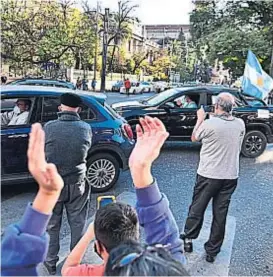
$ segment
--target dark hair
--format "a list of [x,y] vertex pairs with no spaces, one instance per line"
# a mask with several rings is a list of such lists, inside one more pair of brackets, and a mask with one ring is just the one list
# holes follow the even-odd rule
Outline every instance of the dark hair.
[[112,203],[107,205],[100,208],[96,213],[94,223],[94,229],[96,240],[103,244],[106,249],[108,253],[114,248],[124,241],[132,239],[137,241],[139,238],[139,227],[137,214],[135,210],[132,206],[126,204],[120,203]]
[[22,99],[18,98],[20,99],[17,99],[16,103],[18,103],[20,100],[20,102],[24,102],[26,106],[27,105],[29,108],[31,105],[31,100],[27,99],[25,99],[21,98]]
[[181,263],[173,259],[171,255],[167,249],[163,247],[156,247],[146,246],[139,243],[135,241],[128,241],[121,244],[117,247],[111,251],[106,265],[104,275],[107,276],[190,276]]

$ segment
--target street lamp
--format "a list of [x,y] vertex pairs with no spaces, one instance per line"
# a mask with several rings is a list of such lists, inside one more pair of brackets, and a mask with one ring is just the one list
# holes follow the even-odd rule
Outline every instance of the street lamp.
[[109,8],[105,8],[104,20],[104,24],[103,41],[103,53],[102,62],[101,81],[101,87],[100,89],[102,92],[105,91],[106,83],[106,75],[107,57],[108,41],[108,37],[109,19]]

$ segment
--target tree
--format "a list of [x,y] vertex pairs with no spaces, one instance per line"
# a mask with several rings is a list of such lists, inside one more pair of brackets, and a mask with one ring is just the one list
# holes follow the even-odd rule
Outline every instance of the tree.
[[134,65],[132,70],[132,74],[135,74],[137,70],[141,68],[141,67],[144,66],[145,59],[146,61],[149,55],[149,52],[147,52],[143,51],[143,52],[136,53],[132,56],[132,60]]
[[7,61],[12,63],[38,65],[46,64],[50,61],[58,64],[63,63],[71,66],[74,62],[74,53],[77,52],[81,57],[82,61],[89,60],[88,56],[92,47],[94,40],[94,29],[90,28],[90,23],[87,19],[84,14],[72,6],[72,2],[68,0],[60,2],[41,2],[38,7],[36,1],[34,6],[27,7],[19,1],[11,0],[2,0],[1,12],[2,16],[2,29],[1,38],[2,42],[1,53],[1,57]]
[[170,57],[165,55],[163,55],[157,59],[149,66],[147,68],[148,73],[152,75],[156,79],[162,80],[166,80],[168,77],[168,71],[171,66],[175,66],[171,61]]
[[109,67],[109,71],[113,70],[112,69],[113,61],[117,46],[120,42],[122,42],[130,37],[132,32],[131,24],[133,19],[132,17],[132,13],[138,5],[130,5],[130,1],[119,1],[118,4],[118,12],[113,14],[110,20],[109,29],[109,34],[108,45],[114,44],[113,45],[112,52]]
[[225,67],[230,67],[233,72],[238,76],[242,75],[248,49],[252,49],[260,60],[265,70],[269,70],[270,58],[273,65],[272,57],[273,51],[272,25],[273,19],[273,2],[269,1],[262,1],[256,2],[244,0],[239,2],[235,0],[225,2],[213,1],[200,1],[196,2],[196,6],[190,17],[191,25],[191,33],[199,61],[203,56],[202,49],[206,48],[206,57],[211,64],[214,63],[214,59],[219,58],[223,61]]

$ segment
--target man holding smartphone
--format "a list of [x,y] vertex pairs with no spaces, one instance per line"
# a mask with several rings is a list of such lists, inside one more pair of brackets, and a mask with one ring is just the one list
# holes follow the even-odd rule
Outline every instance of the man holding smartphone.
[[215,111],[209,119],[205,120],[206,114],[203,107],[197,111],[197,115],[198,119],[192,134],[192,142],[202,141],[202,147],[200,155],[200,159],[193,196],[185,226],[184,231],[181,237],[184,241],[184,249],[187,253],[193,251],[192,239],[196,239],[201,231],[205,211],[212,198],[213,216],[210,238],[205,244],[206,258],[206,262],[214,262],[215,258],[220,251],[224,239],[226,219],[231,196],[236,188],[239,172],[239,157],[242,143],[245,133],[245,125],[243,120],[236,118],[231,115],[232,108],[235,103],[234,97],[228,93],[220,93],[216,100]]

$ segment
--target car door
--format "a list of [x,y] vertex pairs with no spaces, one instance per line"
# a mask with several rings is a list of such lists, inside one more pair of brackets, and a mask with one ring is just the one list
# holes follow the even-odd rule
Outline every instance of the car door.
[[169,114],[169,120],[168,120],[172,130],[173,131],[169,134],[173,137],[171,138],[177,140],[183,139],[181,140],[190,140],[195,125],[197,121],[197,111],[199,106],[200,108],[200,104],[205,96],[203,92],[201,91],[195,92],[191,91],[190,93],[186,93],[186,95],[190,96],[194,101],[197,105],[197,108],[183,108],[177,107],[170,109]]
[[[37,108],[37,99],[34,97],[23,97],[30,99],[32,103],[31,106],[27,124],[22,125],[6,126],[1,125],[1,177],[3,181],[6,181],[14,178],[27,179],[30,177],[28,170],[27,159],[27,154],[28,142],[31,125],[35,120]],[[20,98],[15,96],[16,97],[3,97],[0,102],[13,99],[15,104],[17,98]],[[22,95],[19,96],[22,98]]]

